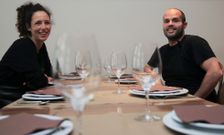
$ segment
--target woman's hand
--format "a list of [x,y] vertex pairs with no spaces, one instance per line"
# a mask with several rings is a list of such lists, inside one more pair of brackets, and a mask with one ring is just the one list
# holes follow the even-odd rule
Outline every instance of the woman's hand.
[[46,78],[47,76],[48,82],[52,82],[53,80],[53,78],[49,76],[48,77],[45,73]]

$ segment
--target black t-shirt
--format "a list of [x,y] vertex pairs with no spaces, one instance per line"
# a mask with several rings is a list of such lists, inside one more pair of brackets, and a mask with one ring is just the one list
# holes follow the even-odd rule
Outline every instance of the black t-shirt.
[[[214,57],[216,57],[214,53],[207,42],[207,41],[200,37],[191,35],[185,35],[183,39],[176,45],[174,46],[170,46],[167,44],[161,47],[160,50],[163,68],[162,69],[162,74],[163,78],[165,81],[166,85],[171,86],[175,86],[187,88],[190,92],[193,95],[200,86],[205,74],[205,71],[200,67],[203,62],[209,58]],[[148,65],[154,67],[157,65],[158,61],[155,51],[151,58],[148,62]]]
[[34,44],[30,38],[23,38],[16,40],[12,45],[7,51],[3,57],[0,63],[0,85],[7,86],[13,86],[23,88],[27,90],[32,90],[47,86],[48,82],[48,81],[44,74],[51,76],[52,74],[52,69],[47,50],[45,44],[43,44],[42,48],[41,48],[38,53],[37,50]]

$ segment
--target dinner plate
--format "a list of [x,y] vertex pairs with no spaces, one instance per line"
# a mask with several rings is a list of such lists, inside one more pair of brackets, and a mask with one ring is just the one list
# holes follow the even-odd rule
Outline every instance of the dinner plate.
[[[196,127],[206,128],[215,129],[220,129],[224,130],[224,124],[214,124],[199,122],[193,122],[188,124]],[[176,115],[175,111],[172,111],[171,114],[172,118],[176,121],[180,123],[182,123],[182,120]]]
[[[58,131],[51,134],[52,135],[66,135],[70,133],[73,129],[73,125],[72,121],[68,120],[66,120],[62,122],[59,126],[59,127],[63,127],[62,129],[58,130]],[[56,116],[41,114],[33,114],[36,116],[44,118],[51,120],[62,120],[63,118]],[[30,134],[33,135],[45,135],[50,133],[54,130],[52,129],[48,129],[44,130]],[[4,116],[0,116],[0,120],[4,119],[8,117],[10,117],[10,115],[2,115]]]
[[[184,95],[188,93],[188,90],[184,88],[180,89],[163,91],[157,91],[151,92],[150,91],[149,96],[164,97],[175,96],[179,96]],[[130,93],[134,95],[145,96],[145,92],[142,90],[130,89],[132,90],[129,90]]]
[[37,94],[32,94],[28,93],[30,94],[27,93],[25,94],[23,94],[22,97],[23,99],[28,100],[42,100],[40,101],[46,100],[50,100],[48,101],[53,100],[60,100],[65,98],[62,96],[49,95]]
[[[135,80],[124,79],[120,79],[120,84],[134,84],[138,82]],[[118,80],[115,80],[115,83],[118,83]]]
[[172,112],[167,113],[163,118],[163,121],[164,125],[171,129],[180,133],[194,135],[203,135],[201,134],[206,135],[223,135],[224,131],[224,130],[216,129],[207,128],[203,128],[195,126],[189,125],[190,124],[185,124],[178,122],[173,119]]
[[69,75],[64,75],[60,76],[60,79],[71,80],[79,80],[83,79],[79,76]]

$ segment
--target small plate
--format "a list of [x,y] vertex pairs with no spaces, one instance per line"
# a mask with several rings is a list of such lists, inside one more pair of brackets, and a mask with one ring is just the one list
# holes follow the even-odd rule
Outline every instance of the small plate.
[[174,120],[172,116],[172,113],[170,112],[168,113],[163,117],[163,121],[164,125],[171,129],[180,133],[194,135],[223,135],[224,131],[224,130],[213,129],[209,128],[205,128],[197,127],[187,124],[180,123]]
[[60,79],[71,80],[79,80],[83,79],[79,76],[69,75],[63,75],[59,77]]
[[[171,91],[171,90],[167,91],[163,91],[157,92],[159,91],[151,92],[149,94],[149,96],[162,97],[177,96],[188,94],[188,90],[184,88],[183,89],[175,90]],[[133,89],[129,90],[130,93],[134,95],[145,96],[145,92],[142,90],[138,90]]]
[[62,96],[48,95],[33,94],[23,94],[22,97],[24,100],[37,100],[42,101],[47,100],[51,101],[49,100],[61,100],[65,98]]
[[[220,129],[224,130],[224,125],[222,124],[213,124],[207,123],[197,122],[193,122],[188,124],[196,127],[206,128],[215,129]],[[180,123],[182,123],[181,119],[176,115],[175,111],[172,111],[171,114],[172,118],[176,121]]]

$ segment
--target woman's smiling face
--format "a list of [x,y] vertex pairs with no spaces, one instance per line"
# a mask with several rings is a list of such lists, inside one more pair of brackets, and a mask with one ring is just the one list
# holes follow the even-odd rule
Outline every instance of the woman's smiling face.
[[27,29],[31,32],[31,37],[34,42],[39,43],[43,43],[49,36],[51,29],[51,22],[50,18],[46,12],[42,11],[39,11],[35,12],[32,16],[30,28]]

